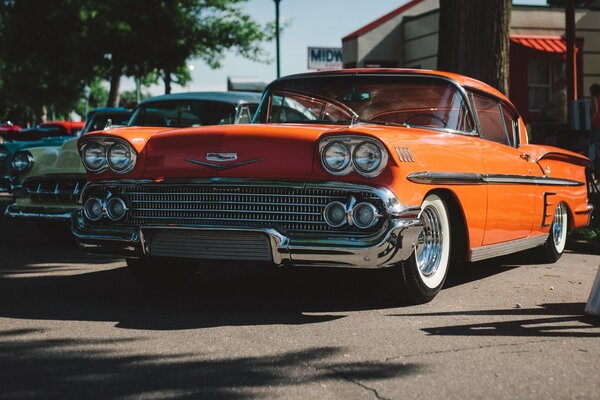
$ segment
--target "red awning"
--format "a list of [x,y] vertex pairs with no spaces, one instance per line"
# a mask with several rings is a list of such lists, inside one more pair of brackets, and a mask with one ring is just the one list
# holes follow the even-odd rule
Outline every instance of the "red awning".
[[[515,35],[511,35],[510,39],[511,43],[521,45],[531,49],[547,53],[565,54],[567,50],[566,41],[562,38],[558,36],[533,36]],[[580,44],[576,42],[576,51],[580,49]]]

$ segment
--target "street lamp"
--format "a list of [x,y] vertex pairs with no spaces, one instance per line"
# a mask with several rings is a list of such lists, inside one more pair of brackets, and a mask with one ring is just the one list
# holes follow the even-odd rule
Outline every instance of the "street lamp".
[[277,78],[280,78],[280,34],[279,11],[279,7],[281,0],[274,0],[275,4],[275,25],[276,47],[276,64]]

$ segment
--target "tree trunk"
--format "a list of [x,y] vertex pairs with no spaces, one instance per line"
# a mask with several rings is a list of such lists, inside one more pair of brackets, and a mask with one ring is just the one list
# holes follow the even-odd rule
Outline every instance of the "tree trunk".
[[171,85],[172,79],[171,72],[166,70],[165,69],[164,74],[165,94],[170,94],[171,92]]
[[118,107],[119,98],[120,82],[123,68],[122,64],[113,59],[113,67],[111,73],[110,88],[107,103],[107,107]]
[[511,7],[511,0],[440,0],[438,55],[438,69],[445,71],[463,74],[482,81],[496,88],[503,93],[508,94],[509,61],[509,39]]

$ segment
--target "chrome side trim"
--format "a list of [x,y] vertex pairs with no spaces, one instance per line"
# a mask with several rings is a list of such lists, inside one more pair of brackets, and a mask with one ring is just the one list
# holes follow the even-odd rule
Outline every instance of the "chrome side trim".
[[483,175],[474,173],[462,173],[440,172],[416,172],[408,175],[407,178],[410,182],[421,184],[433,184],[456,185],[465,185],[484,184],[485,182]]
[[536,236],[523,239],[520,239],[508,242],[484,246],[472,249],[469,257],[469,261],[474,262],[509,254],[537,247],[543,245],[546,241],[549,235],[545,233],[545,235]]
[[466,173],[440,172],[415,172],[407,176],[408,180],[414,183],[425,184],[452,185],[496,184],[517,184],[547,186],[584,186],[584,182],[566,179],[519,175],[488,174]]
[[71,219],[73,212],[65,212],[64,209],[49,209],[42,211],[38,212],[32,211],[28,211],[19,206],[13,204],[8,206],[5,212],[5,216],[9,217],[18,218],[47,219],[45,220],[62,220],[67,221]]

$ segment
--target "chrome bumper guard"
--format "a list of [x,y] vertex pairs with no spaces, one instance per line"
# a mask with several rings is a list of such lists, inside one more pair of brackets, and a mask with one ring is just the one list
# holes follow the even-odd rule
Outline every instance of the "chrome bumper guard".
[[109,254],[135,258],[150,254],[147,237],[157,230],[187,230],[221,232],[235,231],[252,232],[266,235],[271,243],[272,262],[277,265],[304,266],[367,268],[376,268],[392,266],[408,258],[412,253],[422,229],[421,220],[414,218],[401,218],[391,219],[386,230],[371,238],[344,239],[330,238],[316,239],[294,238],[287,237],[272,229],[250,229],[246,227],[212,227],[193,226],[187,227],[147,226],[137,229],[126,228],[92,227],[85,224],[82,211],[73,212],[72,230],[80,245],[86,252],[98,254]]

